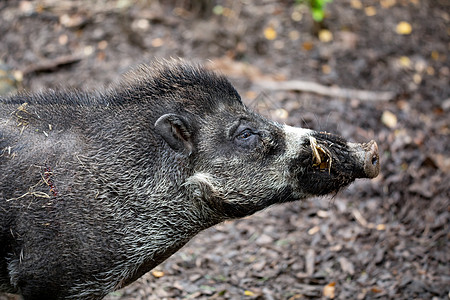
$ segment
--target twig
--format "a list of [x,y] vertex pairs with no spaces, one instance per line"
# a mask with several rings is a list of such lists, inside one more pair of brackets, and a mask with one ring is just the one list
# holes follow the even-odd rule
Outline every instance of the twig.
[[386,225],[384,224],[379,224],[377,225],[371,222],[368,222],[362,215],[359,210],[353,208],[352,213],[354,217],[360,225],[366,228],[371,229],[375,229],[381,231],[386,229]]
[[290,81],[283,81],[279,82],[273,81],[257,81],[255,83],[265,89],[276,90],[287,90],[307,92],[315,93],[321,95],[333,97],[346,98],[358,99],[362,101],[388,101],[394,99],[397,93],[388,91],[384,92],[380,92],[352,89],[342,88],[335,86],[327,86],[312,82],[297,80],[292,80]]
[[33,64],[27,67],[22,71],[23,75],[26,75],[31,73],[44,72],[53,71],[62,66],[72,64],[78,62],[82,59],[81,56],[71,55],[64,55],[66,56],[61,56],[56,58],[52,60],[48,60]]
[[353,215],[358,222],[364,227],[369,228],[374,228],[374,225],[368,222],[367,221],[357,209],[353,209],[352,211]]
[[6,199],[6,203],[7,202],[15,200],[18,200],[22,198],[30,195],[36,197],[50,199],[50,196],[47,194],[43,192],[37,191],[33,191],[35,192],[28,192],[18,197],[14,198]]

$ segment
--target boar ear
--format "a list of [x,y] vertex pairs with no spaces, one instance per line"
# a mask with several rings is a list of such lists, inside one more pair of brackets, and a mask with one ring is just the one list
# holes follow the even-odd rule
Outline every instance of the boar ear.
[[193,145],[190,130],[189,124],[187,120],[179,115],[173,114],[165,114],[156,121],[154,125],[156,132],[162,136],[164,140],[168,143],[171,148],[178,152],[181,152],[190,155],[193,150]]

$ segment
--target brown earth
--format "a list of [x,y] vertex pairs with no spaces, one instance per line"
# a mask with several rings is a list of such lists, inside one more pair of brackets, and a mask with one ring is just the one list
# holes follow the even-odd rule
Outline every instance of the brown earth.
[[[373,180],[360,180],[332,198],[320,198],[274,207],[246,219],[225,223],[205,231],[167,261],[132,285],[110,295],[107,299],[286,299],[328,298],[349,299],[448,299],[450,290],[449,244],[450,186],[450,90],[449,86],[450,4],[445,0],[343,0],[330,3],[323,26],[314,24],[306,8],[294,5],[294,1],[207,1],[151,1],[135,0],[91,1],[44,0],[35,2],[19,1],[0,1],[0,56],[2,73],[1,88],[12,90],[14,84],[20,89],[35,91],[46,88],[72,87],[84,89],[106,87],[132,66],[161,57],[180,57],[205,63],[227,75],[238,89],[246,103],[263,114],[287,124],[338,133],[350,140],[361,142],[374,138],[380,147],[382,167],[381,175]],[[302,80],[342,89],[356,89],[375,92],[390,91],[395,95],[386,100],[377,92],[374,99],[364,99],[356,95],[334,97],[316,93],[278,89],[285,80]]]

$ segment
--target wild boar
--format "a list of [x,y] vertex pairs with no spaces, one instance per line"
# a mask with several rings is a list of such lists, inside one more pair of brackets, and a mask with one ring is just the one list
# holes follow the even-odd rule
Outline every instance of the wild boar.
[[0,291],[21,294],[26,299],[98,299],[134,281],[169,257],[200,231],[225,220],[247,216],[273,204],[304,199],[308,197],[336,192],[358,178],[374,178],[380,172],[377,144],[373,141],[363,144],[350,143],[335,135],[289,126],[271,121],[248,109],[227,79],[197,65],[177,60],[170,60],[142,66],[126,75],[122,82],[103,92],[49,91],[33,94],[22,94],[0,99]]

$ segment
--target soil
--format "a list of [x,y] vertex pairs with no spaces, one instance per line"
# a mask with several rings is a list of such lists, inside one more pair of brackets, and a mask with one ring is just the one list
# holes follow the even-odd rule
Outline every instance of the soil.
[[[450,4],[445,0],[341,0],[328,4],[323,24],[314,23],[306,7],[295,5],[294,1],[207,1],[149,1],[137,0],[91,1],[44,0],[35,2],[19,1],[0,2],[0,54],[1,83],[4,92],[16,89],[37,90],[63,87],[87,89],[106,87],[133,66],[159,58],[179,57],[204,63],[228,76],[249,106],[269,117],[288,124],[337,133],[354,142],[377,141],[380,149],[382,167],[380,176],[372,180],[358,180],[347,189],[334,196],[275,206],[248,218],[224,223],[203,232],[168,260],[133,284],[109,295],[107,299],[298,299],[319,298],[358,299],[448,299],[450,291],[449,245],[450,187],[450,90],[449,86]],[[366,100],[355,97],[331,97],[317,93],[267,88],[263,82],[269,80],[276,83],[288,80],[303,80],[337,88],[395,92],[391,100],[376,99]]]

